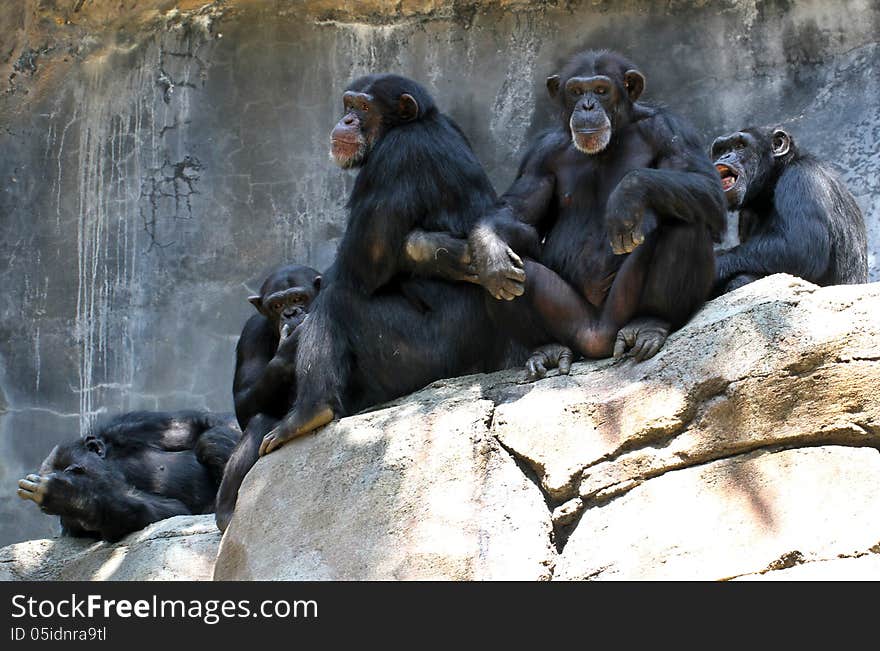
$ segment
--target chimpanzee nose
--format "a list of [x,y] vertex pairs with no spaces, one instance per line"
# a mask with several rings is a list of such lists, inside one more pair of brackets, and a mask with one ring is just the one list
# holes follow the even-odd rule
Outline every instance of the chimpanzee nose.
[[595,109],[596,105],[594,101],[591,100],[584,103],[584,107],[587,111],[591,111]]
[[348,115],[343,118],[343,123],[350,126],[350,125],[354,124],[355,120],[354,116],[350,115]]
[[301,308],[292,308],[294,309],[285,310],[283,315],[287,318],[293,318],[299,316],[302,312]]

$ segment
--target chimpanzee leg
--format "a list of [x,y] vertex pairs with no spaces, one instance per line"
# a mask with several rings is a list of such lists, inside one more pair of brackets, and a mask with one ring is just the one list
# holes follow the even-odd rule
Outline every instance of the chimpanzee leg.
[[648,267],[654,247],[652,238],[647,242],[628,255],[616,275],[602,308],[598,310],[580,293],[554,272],[538,263],[527,260],[525,264],[526,286],[523,298],[539,316],[544,328],[552,338],[588,358],[602,358],[610,356],[618,330],[636,315]]
[[240,439],[238,430],[229,425],[218,425],[207,430],[199,437],[194,449],[197,460],[208,469],[210,475],[216,486],[220,484],[224,474],[225,467]]
[[714,253],[710,235],[703,226],[679,223],[665,226],[657,240],[638,310],[639,317],[622,328],[618,334],[614,355],[619,358],[626,349],[639,361],[650,358],[660,349],[670,332],[683,326],[710,296],[714,279]]
[[256,414],[248,423],[246,429],[225,466],[215,502],[215,520],[219,530],[225,531],[233,515],[240,487],[246,475],[259,458],[259,449],[265,435],[278,425],[279,420],[262,414]]
[[318,295],[318,304],[331,308],[317,320],[315,308],[306,321],[297,354],[297,400],[291,412],[263,441],[259,454],[267,454],[289,440],[313,430],[338,417],[419,389],[434,380],[492,368],[505,347],[486,315],[485,291],[474,284],[455,284],[427,279],[405,280],[399,291],[369,296],[339,288],[327,299],[331,285]]

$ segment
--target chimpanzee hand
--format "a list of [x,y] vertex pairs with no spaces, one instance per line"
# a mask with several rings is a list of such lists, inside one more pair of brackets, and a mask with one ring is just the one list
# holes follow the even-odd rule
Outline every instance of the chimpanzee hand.
[[660,319],[647,317],[635,319],[622,328],[617,335],[613,352],[614,358],[620,358],[625,355],[633,357],[637,361],[644,361],[654,356],[660,349],[667,339],[670,327],[669,323]]
[[495,298],[499,300],[512,300],[525,292],[525,277],[524,264],[520,257],[499,237],[489,229],[479,228],[474,230],[469,239],[473,261],[479,277],[479,283]]
[[551,368],[558,368],[559,375],[569,375],[573,354],[572,350],[560,344],[550,344],[540,347],[532,352],[526,363],[526,381],[531,382],[543,378]]
[[295,361],[297,348],[302,326],[308,318],[307,313],[296,326],[291,327],[290,324],[284,324],[281,330],[278,347],[275,356],[287,362],[293,363]]
[[49,477],[36,474],[28,474],[25,478],[18,481],[17,495],[22,499],[32,501],[41,507],[48,489]]
[[656,214],[647,205],[638,184],[638,179],[631,174],[624,178],[611,194],[608,200],[606,211],[606,225],[613,253],[617,255],[630,253],[645,241],[646,236],[656,228],[658,221]]
[[53,505],[72,503],[77,492],[70,475],[67,470],[64,474],[53,472],[43,475],[33,473],[18,481],[17,495],[22,499],[32,501],[40,507],[44,512],[56,515],[60,515]]

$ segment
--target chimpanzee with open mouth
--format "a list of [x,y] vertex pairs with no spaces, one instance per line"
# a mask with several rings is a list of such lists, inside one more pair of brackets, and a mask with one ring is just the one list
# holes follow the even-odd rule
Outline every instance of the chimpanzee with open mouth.
[[778,128],[748,128],[716,139],[710,149],[730,211],[739,211],[739,245],[717,256],[715,294],[723,294],[772,273],[788,273],[820,285],[851,284],[867,282],[867,250],[866,229],[862,213],[854,198],[830,167],[797,147],[792,137],[785,129]]

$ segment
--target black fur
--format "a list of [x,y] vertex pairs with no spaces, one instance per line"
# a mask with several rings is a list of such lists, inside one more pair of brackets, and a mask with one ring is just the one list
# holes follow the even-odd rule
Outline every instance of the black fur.
[[[449,117],[439,112],[425,89],[412,80],[393,75],[374,75],[354,81],[348,90],[370,94],[388,115],[382,119],[385,128],[362,163],[348,203],[349,220],[334,263],[325,275],[326,281],[303,328],[297,355],[298,403],[283,425],[284,441],[297,431],[321,408],[328,407],[338,417],[416,390],[436,379],[498,368],[506,357],[507,341],[498,335],[487,317],[485,296],[478,286],[413,276],[404,261],[406,236],[415,229],[446,232],[462,239],[495,199],[493,188],[463,133]],[[405,92],[415,98],[420,108],[417,118],[402,122],[392,114],[398,97]]]
[[[727,192],[731,208],[739,210],[739,245],[720,254],[716,266],[716,293],[724,293],[772,273],[789,273],[819,285],[867,283],[867,240],[865,223],[860,209],[854,198],[830,167],[810,154],[799,149],[791,136],[781,129],[750,128],[715,140],[712,151],[717,164],[733,167],[739,172],[738,186]],[[774,137],[788,139],[784,153],[774,152]]]
[[19,496],[38,502],[44,512],[60,516],[63,534],[93,537],[114,541],[153,522],[176,515],[209,513],[213,511],[215,495],[225,465],[240,435],[232,415],[222,415],[196,411],[164,412],[139,411],[121,414],[98,426],[87,436],[55,447],[42,464],[39,473],[19,482]]
[[[258,458],[259,447],[263,438],[287,413],[293,406],[296,396],[295,360],[302,326],[319,291],[322,278],[318,271],[303,265],[292,264],[281,266],[271,272],[261,285],[260,294],[249,298],[259,312],[248,319],[237,342],[233,394],[236,415],[243,434],[226,466],[216,499],[216,521],[219,529],[225,531],[231,519],[242,481]],[[268,308],[269,297],[294,290],[297,296],[296,310],[285,319],[283,313]],[[284,322],[292,329],[282,344],[281,329]]]
[[[710,294],[714,265],[711,241],[720,239],[725,223],[724,204],[717,177],[693,128],[664,108],[638,100],[645,80],[632,63],[612,51],[592,51],[576,55],[559,74],[548,78],[548,89],[558,108],[560,123],[541,135],[526,154],[514,183],[469,238],[482,284],[497,298],[519,297],[508,306],[513,321],[532,323],[532,346],[558,341],[589,357],[611,356],[616,337],[626,323],[639,318],[653,318],[657,333],[683,325]],[[509,280],[512,270],[504,251],[505,245],[537,261],[525,261],[525,284]]]

